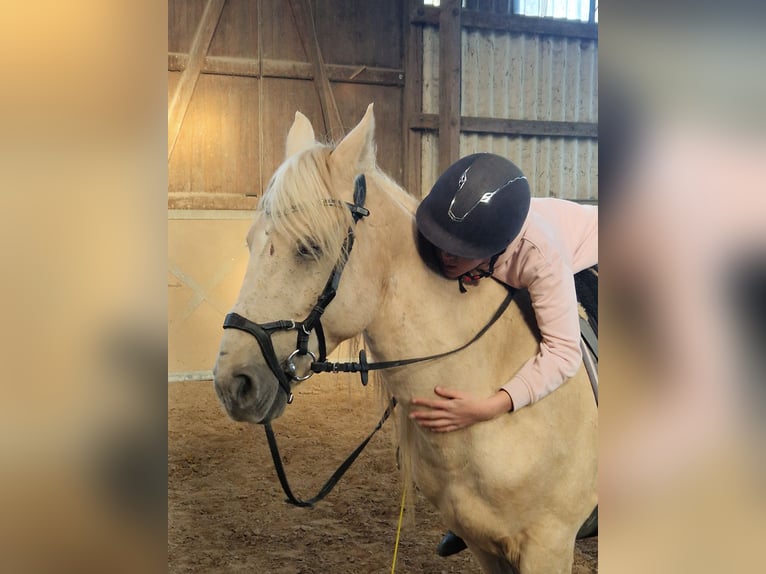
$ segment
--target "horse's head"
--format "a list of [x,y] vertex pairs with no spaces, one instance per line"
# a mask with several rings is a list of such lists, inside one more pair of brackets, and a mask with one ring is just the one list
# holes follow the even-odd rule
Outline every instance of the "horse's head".
[[[323,330],[327,353],[341,342],[361,332],[372,319],[379,290],[379,265],[370,260],[371,248],[365,238],[366,220],[356,221],[365,211],[354,206],[364,200],[355,193],[355,181],[360,174],[371,174],[376,170],[373,143],[374,119],[371,104],[360,123],[334,148],[316,143],[313,129],[306,117],[298,112],[287,138],[286,159],[274,174],[258,206],[253,224],[247,236],[250,259],[238,299],[226,321],[224,333],[214,373],[215,390],[230,416],[236,420],[265,423],[281,415],[288,401],[292,385],[310,373],[311,356],[320,356],[325,350],[320,341]],[[317,303],[327,296],[330,279],[342,267],[342,280],[337,286],[337,295],[322,314],[316,311]],[[319,313],[322,327],[315,329]]]

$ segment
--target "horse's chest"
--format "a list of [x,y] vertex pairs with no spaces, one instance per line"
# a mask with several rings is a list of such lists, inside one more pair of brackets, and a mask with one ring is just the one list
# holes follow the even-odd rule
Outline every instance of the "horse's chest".
[[439,507],[446,498],[454,498],[459,496],[459,492],[472,488],[472,479],[473,473],[467,471],[464,463],[456,464],[449,464],[443,459],[421,460],[415,467],[413,478],[422,494],[431,502]]

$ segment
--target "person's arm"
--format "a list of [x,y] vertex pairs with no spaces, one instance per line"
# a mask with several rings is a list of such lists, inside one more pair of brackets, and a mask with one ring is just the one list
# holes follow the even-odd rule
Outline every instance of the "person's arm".
[[426,410],[415,410],[409,416],[422,427],[441,432],[460,429],[482,421],[489,420],[512,410],[517,410],[542,398],[557,388],[577,372],[582,361],[578,313],[573,273],[557,256],[551,260],[528,261],[526,272],[529,278],[528,287],[533,307],[541,334],[540,351],[522,366],[513,378],[489,398],[476,398],[468,393],[436,387],[435,392],[441,399],[413,399],[412,405],[426,407]]
[[548,395],[576,373],[582,362],[580,342],[580,330],[573,272],[560,258],[554,255],[537,268],[533,277],[528,284],[529,293],[541,335],[539,352],[522,366],[512,379],[502,387],[511,397],[516,410],[533,403]]

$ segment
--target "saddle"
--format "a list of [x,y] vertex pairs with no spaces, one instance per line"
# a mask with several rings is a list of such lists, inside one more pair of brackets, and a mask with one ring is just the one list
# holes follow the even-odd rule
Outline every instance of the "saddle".
[[[575,274],[575,287],[578,301],[581,307],[580,321],[581,333],[581,346],[584,362],[591,384],[597,405],[598,403],[598,267],[597,265]],[[583,539],[598,536],[598,506],[596,506],[590,516],[581,527],[577,534],[576,539]]]
[[598,374],[597,370],[598,364],[598,267],[597,265],[575,274],[575,288],[578,301],[581,307],[580,321],[581,333],[581,346],[584,362],[596,400],[598,405]]

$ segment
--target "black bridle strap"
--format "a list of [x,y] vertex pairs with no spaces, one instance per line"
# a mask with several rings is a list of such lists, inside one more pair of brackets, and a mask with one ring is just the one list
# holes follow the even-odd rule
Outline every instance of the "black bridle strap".
[[270,423],[264,424],[265,432],[278,478],[284,492],[287,497],[286,502],[299,507],[311,507],[316,503],[322,500],[330,492],[360,454],[372,438],[381,428],[392,412],[396,405],[396,399],[393,397],[377,425],[364,441],[352,452],[322,487],[316,495],[306,501],[295,496],[290,488],[278,448],[275,435]]
[[[341,258],[336,264],[329,278],[310,313],[302,323],[303,327],[299,333],[298,344],[298,348],[304,355],[307,349],[308,335],[316,326],[320,324],[320,319],[327,307],[336,296],[342,274],[349,256],[354,244],[354,236],[353,229],[349,228],[347,235],[342,248]],[[325,354],[321,354],[320,359],[322,362],[325,358]]]
[[[308,348],[310,333],[316,330],[319,352],[319,361],[326,360],[326,342],[320,318],[336,295],[342,273],[354,244],[354,229],[350,226],[341,251],[341,255],[309,315],[303,322],[297,323],[291,320],[283,320],[259,324],[235,313],[231,313],[226,316],[223,324],[223,328],[235,328],[246,332],[255,337],[267,363],[288,398],[288,405],[292,402],[293,397],[290,387],[290,380],[277,359],[271,339],[271,331],[282,330],[298,330],[296,349],[300,355],[310,354]],[[366,180],[363,173],[356,177],[354,184],[353,204],[333,199],[323,199],[323,205],[349,208],[354,224],[364,217],[369,216],[370,212],[364,205],[366,198]]]
[[[387,409],[376,426],[367,438],[352,452],[327,481],[315,496],[307,500],[300,499],[295,496],[290,488],[278,448],[274,431],[269,423],[264,425],[266,435],[276,472],[284,493],[287,497],[285,501],[299,507],[311,507],[316,503],[322,500],[334,487],[388,418],[396,405],[396,399],[392,398]],[[360,351],[360,363],[336,363],[316,362],[312,364],[312,370],[319,373],[323,370],[350,372],[361,372],[362,382],[366,384],[368,371],[403,366],[419,362],[436,359],[461,351],[481,338],[502,315],[514,297],[515,289],[505,285],[507,289],[507,295],[490,320],[471,340],[454,350],[426,357],[375,363],[366,363],[364,351]],[[323,367],[329,366],[329,369],[315,369],[315,365]]]
[[[396,405],[396,399],[392,397],[388,407],[377,425],[364,441],[353,451],[326,482],[315,496],[307,500],[298,499],[292,492],[286,475],[277,444],[275,435],[270,423],[266,423],[264,427],[272,458],[279,481],[284,493],[287,497],[285,501],[299,507],[311,507],[328,495],[348,469],[360,454],[375,434],[389,417]],[[360,363],[339,363],[317,362],[312,363],[312,371],[317,372],[329,371],[356,372],[361,372],[362,382],[366,384],[368,371],[398,367],[443,357],[463,350],[481,338],[502,315],[511,302],[515,293],[515,289],[503,284],[507,290],[507,295],[486,325],[468,342],[453,350],[425,357],[374,363],[366,363],[364,351],[360,351]],[[318,323],[320,329],[322,323]]]
[[[488,323],[467,343],[450,351],[425,357],[367,364],[364,350],[360,351],[360,363],[326,363],[326,344],[320,319],[326,308],[335,297],[341,276],[354,243],[354,229],[350,227],[343,245],[342,254],[309,316],[301,323],[290,321],[276,321],[259,325],[235,313],[230,313],[224,320],[224,328],[235,328],[249,333],[255,337],[269,366],[288,398],[288,404],[292,402],[290,383],[276,356],[271,339],[271,330],[298,330],[297,352],[303,355],[308,354],[308,340],[312,329],[317,331],[320,354],[319,361],[312,362],[311,368],[312,372],[340,371],[345,372],[360,372],[363,384],[367,383],[368,371],[397,367],[440,358],[461,351],[475,342],[497,321],[511,302],[515,290],[507,286],[508,294]],[[318,494],[307,501],[297,499],[292,493],[287,480],[276,443],[276,438],[269,423],[264,425],[274,464],[280,482],[289,502],[297,506],[311,506],[327,495],[381,427],[395,406],[397,402],[393,398],[377,426],[336,471],[322,488]],[[332,206],[345,205],[351,212],[354,224],[370,213],[364,206],[366,195],[366,182],[363,174],[355,179],[354,204],[342,203],[332,199],[325,200],[324,204]]]
[[382,362],[366,363],[364,352],[360,352],[360,359],[358,363],[353,362],[337,363],[322,361],[316,361],[312,363],[311,368],[315,373],[326,372],[361,372],[364,381],[369,370],[379,370],[400,367],[421,362],[438,359],[461,351],[468,347],[481,338],[502,315],[513,299],[516,289],[507,285],[503,284],[506,288],[507,295],[486,325],[470,340],[459,347],[448,351],[429,356]]
[[271,331],[282,330],[288,330],[296,328],[296,324],[292,321],[277,321],[269,323],[259,324],[253,322],[235,313],[231,313],[226,316],[223,324],[224,328],[233,328],[244,331],[252,335],[258,343],[262,353],[272,371],[276,377],[280,386],[286,394],[288,398],[288,403],[292,401],[292,395],[290,386],[290,382],[278,362],[271,338]]
[[[323,331],[320,320],[327,307],[335,297],[339,286],[341,276],[354,245],[355,236],[353,227],[349,227],[341,252],[341,258],[336,264],[327,282],[311,312],[302,323],[302,328],[299,332],[297,340],[297,348],[302,356],[308,353],[309,333],[316,328],[320,352],[319,361],[326,361],[326,345]],[[354,184],[353,203],[343,203],[350,210],[354,225],[364,217],[368,216],[370,212],[364,206],[366,199],[366,177],[362,174],[356,177]],[[337,206],[339,202],[332,200],[325,200],[326,205]]]

